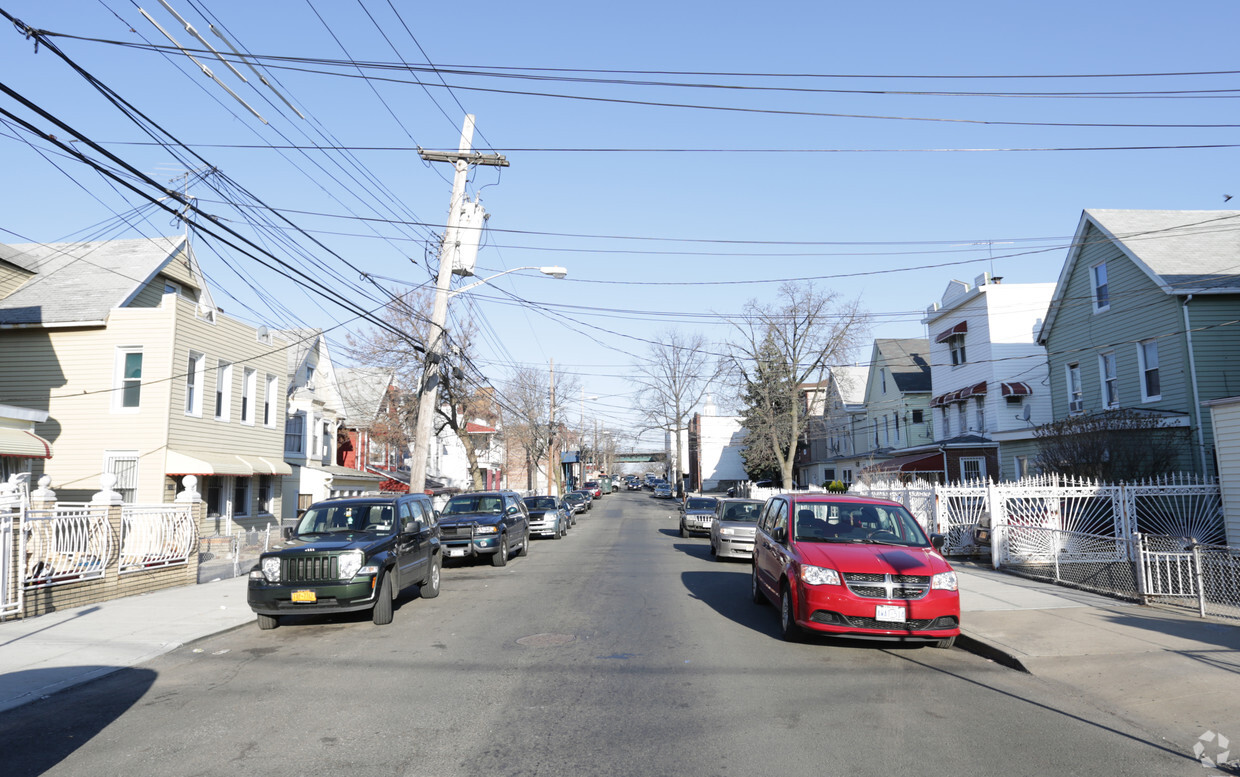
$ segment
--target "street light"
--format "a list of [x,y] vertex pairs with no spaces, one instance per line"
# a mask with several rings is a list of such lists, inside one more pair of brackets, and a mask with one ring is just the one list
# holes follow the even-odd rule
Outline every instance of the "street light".
[[[455,258],[446,249],[441,255],[429,333],[426,355],[427,370],[435,368],[442,359],[444,340],[444,325],[446,320],[448,300],[459,294],[477,287],[504,275],[524,270],[536,270],[557,279],[566,277],[567,269],[557,266],[523,266],[501,272],[454,290],[449,288]],[[419,493],[425,490],[427,451],[430,443],[433,415],[437,398],[437,383],[432,387],[429,374],[425,374],[419,389],[419,407],[413,442],[410,482],[410,492]]]

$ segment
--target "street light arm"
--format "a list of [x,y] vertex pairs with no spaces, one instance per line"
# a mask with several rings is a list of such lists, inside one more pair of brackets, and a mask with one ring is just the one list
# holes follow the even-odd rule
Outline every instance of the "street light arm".
[[560,279],[564,278],[567,274],[566,268],[550,266],[546,267],[528,266],[523,266],[504,271],[480,280],[463,287],[448,291],[447,295],[449,299],[459,294],[485,284],[501,276],[524,270],[537,270],[547,275]]

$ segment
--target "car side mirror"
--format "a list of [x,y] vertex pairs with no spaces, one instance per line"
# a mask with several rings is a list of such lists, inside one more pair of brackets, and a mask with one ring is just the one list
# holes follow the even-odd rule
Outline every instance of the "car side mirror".
[[422,531],[423,527],[421,519],[414,518],[405,522],[404,528],[404,532],[416,534]]
[[932,545],[936,550],[941,551],[945,544],[946,540],[946,536],[938,533],[930,534],[930,541]]
[[437,520],[442,517],[441,516],[441,511],[439,510],[434,510],[434,515]]
[[519,512],[519,508],[514,505],[510,505],[507,509],[507,515],[514,515]]
[[295,527],[287,526],[282,528],[282,533],[283,539],[287,540],[291,540],[296,536]]
[[783,543],[787,541],[787,530],[783,527],[778,527],[772,530],[772,537],[776,542]]

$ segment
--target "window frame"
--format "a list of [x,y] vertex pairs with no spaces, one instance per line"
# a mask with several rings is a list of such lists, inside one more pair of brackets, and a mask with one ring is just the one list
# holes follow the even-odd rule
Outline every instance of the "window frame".
[[[1078,415],[1084,413],[1083,389],[1079,362],[1065,364],[1066,391],[1068,398],[1068,415]],[[1073,404],[1079,405],[1074,409]]]
[[945,342],[948,345],[951,359],[951,365],[953,368],[965,365],[967,362],[967,357],[964,333],[957,333],[948,338]]
[[1115,409],[1120,407],[1117,362],[1115,350],[1110,350],[1098,354],[1100,389],[1100,393],[1103,409]]
[[249,367],[244,367],[241,400],[241,415],[240,422],[244,425],[255,426],[255,408],[257,397],[257,370]]
[[[104,460],[101,472],[115,474],[118,479],[112,489],[122,495],[122,501],[126,504],[132,504],[136,502],[140,479],[140,455],[138,450],[104,450],[103,455]],[[114,465],[117,461],[127,461],[132,462],[132,485],[126,486],[119,475],[115,470]],[[126,498],[126,491],[133,492]]]
[[[116,346],[114,361],[114,377],[111,407],[113,413],[131,414],[141,412],[142,371],[144,364],[143,346]],[[135,379],[126,377],[128,358],[131,354],[139,356],[138,375]],[[127,396],[131,387],[131,382],[136,390],[137,402],[131,406],[126,404]]]
[[205,354],[191,349],[188,354],[187,365],[187,371],[185,377],[185,416],[201,418],[203,411],[203,396],[205,392]]
[[214,411],[214,420],[226,423],[230,422],[231,410],[232,386],[232,363],[221,359],[217,360]]
[[[1110,307],[1109,284],[1109,276],[1106,260],[1090,266],[1091,299],[1094,314],[1107,311]],[[1101,284],[1098,280],[1101,275]]]
[[[1144,403],[1162,400],[1160,371],[1161,363],[1157,337],[1141,341],[1136,344],[1140,376],[1141,401]],[[1158,384],[1158,393],[1154,394],[1148,393],[1150,373],[1153,373],[1155,380]],[[1151,345],[1155,363],[1152,368],[1148,365],[1147,350]]]
[[278,415],[276,403],[274,399],[278,391],[278,376],[271,374],[266,374],[266,385],[264,399],[264,426],[271,428],[276,428]]
[[[986,469],[986,461],[985,457],[961,457],[959,460],[961,480],[966,482],[970,480],[985,480],[987,476]],[[966,463],[971,464],[977,463],[977,475],[973,478],[969,478],[965,473],[965,469]]]
[[[306,455],[305,451],[306,443],[306,413],[299,411],[290,415],[286,420],[284,438],[284,453],[299,456]],[[296,448],[289,448],[289,440],[291,435],[296,435],[300,445]],[[292,431],[294,427],[298,428],[296,432]]]
[[[241,476],[233,476],[231,500],[232,513],[233,517],[247,517],[251,515],[250,510],[253,493],[251,477]],[[238,500],[237,496],[244,492],[244,499]]]

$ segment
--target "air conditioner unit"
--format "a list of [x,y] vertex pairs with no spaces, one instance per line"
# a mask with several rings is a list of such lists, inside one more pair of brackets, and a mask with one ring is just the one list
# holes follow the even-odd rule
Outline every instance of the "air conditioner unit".
[[1071,400],[1069,406],[1069,413],[1083,413],[1084,407],[1083,399]]

